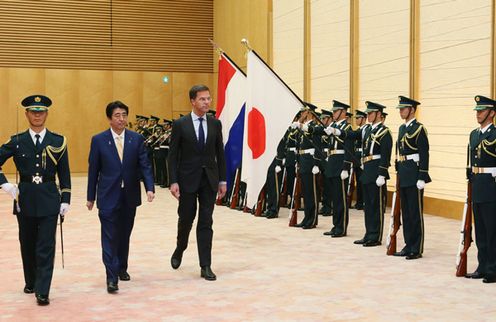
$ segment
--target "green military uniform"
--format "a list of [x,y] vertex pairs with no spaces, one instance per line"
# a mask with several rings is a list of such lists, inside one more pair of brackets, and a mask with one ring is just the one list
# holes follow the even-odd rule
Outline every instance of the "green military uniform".
[[[352,155],[353,141],[349,135],[351,125],[344,119],[333,123],[330,127],[340,133],[333,134],[331,138],[328,154],[327,162],[325,165],[324,175],[331,183],[331,194],[333,210],[333,227],[329,232],[325,232],[324,235],[329,235],[332,237],[341,237],[346,236],[349,217],[349,211],[346,199],[346,190],[349,178],[342,179],[341,175],[346,171],[348,175],[352,165]],[[344,113],[350,106],[335,100],[333,102],[333,114]]]
[[[361,181],[362,167],[361,163],[362,153],[362,139],[365,132],[369,124],[364,124],[358,128],[354,131],[353,138],[354,138],[353,149],[354,156],[353,161],[353,168],[355,173],[356,183],[356,193],[357,199],[354,208],[358,210],[363,210],[363,185]],[[355,118],[367,118],[366,113],[358,110],[356,112]]]
[[282,162],[284,158],[286,137],[289,132],[289,129],[284,136],[280,141],[277,148],[277,156],[273,160],[268,169],[267,174],[265,185],[266,201],[266,211],[264,215],[267,219],[278,218],[279,204],[280,188],[282,180],[282,171],[281,167],[283,166]]
[[[55,239],[58,215],[61,211],[61,203],[69,204],[71,195],[71,183],[66,138],[45,129],[38,134],[31,130],[14,135],[4,144],[0,148],[0,167],[12,156],[20,177],[18,203],[19,209],[15,209],[19,227],[19,235],[25,282],[26,286],[24,290],[27,294],[35,291],[39,304],[48,304],[48,299],[53,271],[55,251]],[[50,98],[40,95],[34,95],[23,100],[22,105],[31,111],[46,111],[51,104]],[[0,173],[0,185],[6,184],[7,180],[3,173]],[[40,302],[39,296],[46,297],[46,302]],[[58,176],[59,186],[55,183]],[[36,143],[32,140],[35,136]]]
[[[390,165],[391,152],[392,148],[392,136],[390,130],[379,120],[375,120],[374,123],[367,127],[362,142],[362,147],[363,155],[362,159],[363,169],[360,180],[363,185],[364,213],[365,225],[366,230],[363,238],[354,242],[357,244],[363,244],[363,246],[376,246],[381,245],[384,223],[384,212],[385,208],[383,204],[384,199],[383,196],[384,192],[383,188],[389,178],[388,169]],[[372,102],[366,102],[367,108],[366,113],[374,113],[381,112],[386,106]]]
[[[396,161],[397,173],[399,177],[401,206],[404,239],[406,245],[401,251],[394,254],[396,256],[406,256],[407,259],[416,259],[422,257],[424,245],[423,199],[424,190],[422,186],[431,181],[428,171],[429,165],[429,146],[427,132],[424,126],[415,119],[411,119],[410,121],[400,126],[396,147],[398,158]],[[412,109],[413,112],[420,103],[403,96],[399,96],[399,109],[407,108]]]
[[[472,185],[472,206],[474,218],[475,232],[475,239],[478,250],[478,266],[475,272],[467,275],[467,277],[476,278],[484,278],[484,283],[491,283],[496,282],[496,181],[496,128],[493,124],[489,124],[482,129],[478,128],[471,132],[468,149],[470,164],[467,173]],[[475,110],[479,111],[489,109],[496,110],[496,101],[483,96],[475,96],[476,104]]]
[[162,188],[168,187],[170,186],[169,181],[168,155],[170,143],[170,138],[172,121],[164,118],[165,126],[165,131],[160,140],[160,145],[159,145],[161,153],[164,159],[162,173],[162,177],[159,183]]
[[286,158],[285,159],[286,179],[287,193],[292,199],[293,194],[293,190],[296,177],[296,166],[298,149],[300,138],[300,134],[298,129],[290,129],[287,136],[285,150],[286,148],[285,154]]
[[[321,198],[322,206],[318,213],[324,216],[332,216],[332,206],[330,190],[331,191],[330,181],[325,177],[324,172],[326,161],[327,154],[329,150],[330,141],[330,137],[323,131],[323,124],[318,126],[322,128],[318,131],[321,133],[320,141],[320,145],[325,156],[321,161],[319,165],[321,178],[322,182],[322,189]],[[322,113],[321,118],[328,117],[332,117],[332,112],[322,109]]]

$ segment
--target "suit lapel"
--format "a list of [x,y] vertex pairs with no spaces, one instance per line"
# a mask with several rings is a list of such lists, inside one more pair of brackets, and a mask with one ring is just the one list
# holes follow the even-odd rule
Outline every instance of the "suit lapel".
[[206,113],[207,121],[207,137],[205,145],[205,150],[210,141],[212,141],[213,137],[214,127],[214,119],[213,117],[209,117]]
[[39,148],[37,152],[43,151],[44,148],[51,143],[52,137],[51,132],[47,129],[44,137],[42,142],[40,144]]
[[125,129],[125,137],[123,149],[123,157],[122,164],[124,164],[127,159],[128,155],[129,155],[132,144],[133,137],[131,135],[129,130]]

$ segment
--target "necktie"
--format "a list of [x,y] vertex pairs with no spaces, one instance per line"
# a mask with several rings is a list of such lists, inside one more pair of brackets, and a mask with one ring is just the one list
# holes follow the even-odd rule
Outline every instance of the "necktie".
[[203,120],[205,120],[201,117],[198,119],[200,123],[199,125],[198,142],[198,146],[200,150],[203,150],[205,145],[205,135],[203,127]]
[[117,136],[115,140],[116,142],[116,146],[119,158],[121,158],[120,159],[122,163],[123,155],[123,149],[122,138],[121,136]]
[[38,134],[35,135],[36,140],[35,145],[35,146],[37,150],[40,146],[40,135]]

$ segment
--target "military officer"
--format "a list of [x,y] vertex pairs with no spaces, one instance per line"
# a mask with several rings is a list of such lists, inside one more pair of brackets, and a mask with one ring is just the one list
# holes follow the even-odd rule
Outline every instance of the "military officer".
[[267,176],[265,185],[266,189],[265,191],[266,195],[266,212],[262,215],[269,219],[278,218],[279,204],[280,188],[282,180],[282,169],[284,157],[286,137],[290,131],[289,128],[286,133],[279,143],[277,149],[277,154],[270,165],[267,172]]
[[367,114],[359,110],[356,110],[355,121],[358,128],[355,130],[353,150],[354,154],[353,163],[353,168],[355,173],[356,183],[356,190],[357,200],[353,208],[359,210],[363,210],[363,186],[360,179],[362,172],[361,164],[362,152],[362,140],[365,130],[368,125],[367,120]]
[[[322,185],[322,192],[321,196],[322,206],[318,213],[324,216],[332,216],[332,208],[331,197],[330,190],[331,192],[330,180],[324,176],[324,172],[326,161],[324,157],[319,166],[321,175]],[[332,112],[321,108],[321,120],[322,124],[321,126],[325,127],[329,126],[332,122]],[[324,131],[321,135],[321,142],[322,150],[326,157],[329,150],[330,138]]]
[[333,115],[334,123],[326,128],[325,131],[328,135],[332,135],[329,148],[326,166],[324,174],[331,182],[331,194],[333,209],[333,225],[332,229],[324,234],[333,237],[342,237],[346,236],[349,216],[349,211],[346,199],[346,188],[348,185],[349,172],[352,165],[352,155],[353,141],[349,135],[351,126],[346,120],[346,113],[349,105],[343,103],[333,99]]
[[482,279],[484,283],[496,283],[496,277],[496,188],[496,128],[493,123],[494,118],[496,115],[496,101],[486,97],[479,95],[475,97],[476,105],[475,109],[477,122],[481,125],[479,128],[473,130],[470,135],[468,150],[469,167],[467,169],[467,176],[472,185],[472,207],[474,216],[475,234],[475,239],[478,250],[478,267],[474,272],[466,275],[467,278]]
[[[4,174],[0,172],[0,187],[15,199],[14,211],[17,217],[25,284],[24,293],[35,293],[35,297],[39,305],[48,305],[50,288],[53,272],[55,251],[56,229],[59,215],[62,223],[64,215],[68,212],[71,194],[71,183],[66,138],[45,128],[45,124],[48,114],[48,110],[52,102],[48,97],[41,95],[34,95],[25,98],[22,102],[29,125],[29,130],[11,136],[10,140],[0,147],[0,166],[4,164],[9,158],[13,157],[20,179],[19,186],[8,182]],[[56,174],[60,184],[56,185]]]
[[[293,195],[293,191],[296,175],[296,166],[298,149],[300,138],[300,133],[298,128],[294,127],[290,127],[289,132],[286,139],[285,163],[284,164],[286,172],[286,178],[287,194],[291,199]],[[297,122],[300,116],[301,112],[298,112],[294,119],[294,122]],[[291,203],[289,201],[289,206]]]
[[165,159],[163,164],[162,175],[162,181],[158,183],[160,183],[161,188],[169,187],[169,183],[168,180],[169,176],[168,159],[168,154],[170,143],[170,137],[172,124],[172,120],[164,119],[164,123],[163,126],[164,130],[162,136],[159,140],[159,144],[160,150],[163,155]]
[[374,102],[366,101],[366,110],[368,121],[370,125],[366,130],[362,141],[363,157],[362,156],[363,171],[361,177],[361,181],[363,185],[363,190],[365,221],[365,226],[366,230],[363,238],[354,242],[356,244],[360,244],[366,247],[381,245],[384,222],[384,212],[385,208],[382,204],[383,200],[383,188],[389,178],[388,169],[390,165],[390,161],[392,146],[392,136],[390,131],[382,122],[382,113],[385,106]]
[[301,129],[301,133],[298,154],[298,159],[299,171],[301,180],[304,204],[304,218],[300,223],[295,225],[295,227],[301,227],[304,229],[311,229],[316,227],[318,223],[318,189],[316,176],[320,171],[318,166],[322,158],[320,150],[314,139],[316,135],[314,129],[317,124],[314,112],[317,106],[306,102],[306,110],[302,112],[300,120],[297,126]]
[[420,103],[404,96],[399,96],[399,103],[398,107],[401,118],[406,122],[400,126],[396,146],[397,156],[396,165],[400,183],[400,191],[401,209],[404,239],[406,244],[401,251],[394,253],[394,256],[402,256],[409,260],[421,258],[424,246],[423,198],[425,184],[431,181],[428,171],[429,165],[429,147],[427,131],[423,125],[415,119],[415,113],[417,108]]

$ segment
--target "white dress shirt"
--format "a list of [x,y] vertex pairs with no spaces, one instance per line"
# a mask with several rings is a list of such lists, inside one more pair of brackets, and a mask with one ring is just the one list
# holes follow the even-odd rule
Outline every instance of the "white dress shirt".
[[[195,132],[197,140],[199,139],[199,130],[200,122],[199,120],[200,116],[196,115],[192,110],[191,115]],[[206,143],[207,136],[208,132],[207,123],[207,116],[206,113],[203,117],[202,115],[203,120],[202,125],[204,131],[205,141],[204,143]]]
[[32,139],[34,144],[36,145],[36,135],[38,134],[40,136],[39,140],[40,144],[41,144],[46,134],[46,128],[44,128],[41,132],[37,133],[30,128],[29,131],[29,133]]

